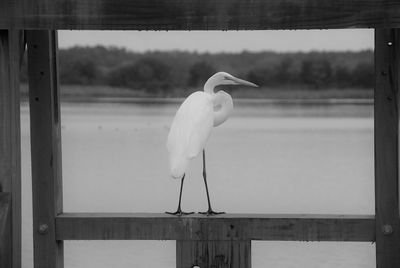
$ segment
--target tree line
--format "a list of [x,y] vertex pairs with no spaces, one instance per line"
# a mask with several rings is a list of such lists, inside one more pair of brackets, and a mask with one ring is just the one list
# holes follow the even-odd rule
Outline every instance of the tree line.
[[[163,92],[176,91],[178,95],[183,95],[192,90],[201,87],[210,75],[218,71],[225,71],[258,84],[262,88],[303,88],[319,90],[330,88],[342,89],[351,88],[368,89],[372,88],[374,83],[373,52],[369,50],[357,52],[310,52],[280,53],[268,51],[264,52],[221,53],[214,54],[178,51],[163,52],[157,51],[142,53],[132,52],[121,48],[98,46],[94,47],[76,47],[59,50],[59,76],[62,84],[88,85],[108,85],[114,87],[121,87],[157,93]],[[27,81],[26,75],[22,75],[22,81]]]

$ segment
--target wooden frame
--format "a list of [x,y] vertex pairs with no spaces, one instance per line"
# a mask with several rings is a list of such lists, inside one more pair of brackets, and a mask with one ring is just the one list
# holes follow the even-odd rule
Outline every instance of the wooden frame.
[[130,213],[126,214],[114,213],[65,213],[56,217],[56,238],[62,240],[201,240],[264,240],[309,241],[374,241],[375,220],[373,216],[305,215],[235,214],[219,215],[211,218],[199,215],[195,215],[187,217],[176,217],[160,213]]
[[[177,267],[186,267],[196,265],[203,267],[251,267],[251,240],[328,241],[376,241],[376,262],[378,268],[400,268],[399,173],[399,123],[399,109],[400,31],[396,28],[400,27],[400,2],[393,0],[287,0],[283,1],[265,0],[183,0],[87,0],[75,1],[67,0],[53,1],[5,0],[0,3],[0,24],[1,34],[0,55],[11,55],[0,59],[0,95],[9,97],[0,100],[4,112],[8,116],[0,118],[2,144],[14,139],[15,146],[0,150],[0,163],[9,167],[15,179],[1,173],[0,182],[17,182],[5,190],[13,192],[12,198],[19,198],[19,143],[9,133],[19,135],[19,120],[17,87],[18,67],[15,63],[22,41],[16,37],[14,29],[28,30],[28,49],[31,119],[32,169],[34,212],[35,267],[63,267],[63,240],[130,239],[177,240]],[[315,29],[349,28],[348,27],[375,28],[375,194],[376,213],[372,216],[350,215],[251,215],[231,214],[212,217],[198,216],[173,217],[164,214],[62,213],[60,110],[59,106],[57,68],[57,38],[55,29],[105,29],[160,30]],[[14,255],[13,267],[21,267],[16,259],[20,254],[18,231],[11,238],[10,246]],[[20,224],[18,203],[12,202],[12,212],[14,223]],[[217,261],[220,256],[225,256],[227,261],[222,263]]]
[[400,267],[400,233],[399,210],[399,131],[399,99],[400,45],[400,29],[375,30],[375,118],[374,122],[375,136],[375,201],[376,213],[376,249],[377,267]]
[[3,214],[5,218],[0,218],[0,226],[2,221],[8,221],[10,233],[8,237],[8,242],[11,247],[8,252],[8,260],[1,258],[0,261],[1,267],[20,267],[21,263],[21,187],[20,122],[19,87],[19,71],[20,67],[21,53],[24,49],[24,39],[21,31],[5,30],[0,30],[0,135],[1,139],[0,146],[0,194],[9,194],[11,209],[8,216],[12,218],[7,220],[7,214]]
[[326,29],[358,27],[367,28],[400,27],[400,3],[395,0],[255,0],[139,0],[132,1],[122,0],[81,0],[77,1],[65,0],[52,1],[48,0],[4,0],[0,6],[0,28],[23,29],[64,29],[155,30],[255,30],[278,29]]
[[27,31],[28,49],[29,100],[30,108],[32,170],[33,216],[34,252],[35,267],[63,267],[63,242],[55,239],[55,216],[62,212],[61,152],[61,130],[57,66],[57,35],[56,31]]
[[0,193],[0,267],[4,267],[6,268],[12,266],[12,248],[13,250],[12,244],[11,213],[11,193]]

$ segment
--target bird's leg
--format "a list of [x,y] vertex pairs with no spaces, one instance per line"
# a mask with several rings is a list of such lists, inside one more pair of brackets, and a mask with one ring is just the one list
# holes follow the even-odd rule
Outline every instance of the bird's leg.
[[205,159],[205,150],[203,150],[203,177],[205,185],[207,197],[208,205],[208,210],[205,212],[200,212],[198,213],[203,214],[208,216],[222,214],[226,213],[224,212],[216,212],[212,210],[209,194],[207,182],[206,166]]
[[181,200],[183,187],[184,177],[185,179],[185,174],[184,174],[181,180],[181,184],[180,191],[178,207],[176,212],[166,212],[167,214],[180,216],[185,215],[193,214],[195,212],[183,212],[181,209]]

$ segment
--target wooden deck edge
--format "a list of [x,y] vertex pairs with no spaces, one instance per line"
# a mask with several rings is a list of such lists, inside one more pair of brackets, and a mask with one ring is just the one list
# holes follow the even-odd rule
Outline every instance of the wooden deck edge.
[[375,217],[371,215],[282,215],[254,214],[229,214],[210,217],[199,215],[179,217],[170,216],[165,214],[149,213],[65,213],[56,217],[56,240],[63,240],[269,240],[292,241],[375,241]]

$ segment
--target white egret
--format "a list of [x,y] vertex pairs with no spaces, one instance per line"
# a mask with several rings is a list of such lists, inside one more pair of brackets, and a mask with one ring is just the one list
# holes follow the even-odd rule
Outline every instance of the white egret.
[[174,215],[183,215],[192,214],[193,212],[186,213],[181,210],[181,201],[183,185],[186,170],[190,161],[198,155],[202,150],[203,154],[203,177],[207,194],[208,208],[207,212],[200,212],[201,214],[212,215],[224,213],[212,211],[206,177],[205,150],[206,143],[213,127],[219,126],[228,119],[233,110],[233,102],[231,96],[227,93],[223,91],[214,92],[214,88],[219,85],[242,85],[254,87],[258,87],[256,84],[237,78],[225,72],[218,72],[209,78],[204,86],[204,91],[197,91],[188,96],[177,111],[171,126],[167,142],[167,148],[169,152],[169,160],[171,176],[177,179],[181,179],[180,193],[178,207],[176,212],[165,212]]

